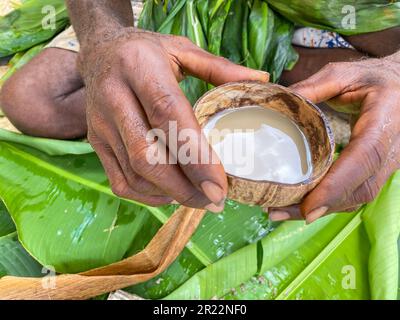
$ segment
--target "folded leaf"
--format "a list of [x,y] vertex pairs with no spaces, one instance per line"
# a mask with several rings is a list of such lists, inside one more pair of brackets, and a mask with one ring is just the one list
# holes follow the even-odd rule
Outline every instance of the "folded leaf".
[[63,0],[28,0],[16,9],[5,16],[0,17],[0,57],[4,57],[30,48],[45,41],[50,39],[68,25],[69,20],[65,4]]
[[1,200],[0,201],[0,237],[2,237],[14,232],[15,230],[15,226],[10,216],[7,211],[5,206]]
[[331,30],[346,35],[350,35],[366,33],[378,31],[394,27],[400,25],[400,1],[381,1],[361,0],[349,2],[350,1],[335,1],[317,0],[313,1],[295,0],[264,0],[278,12],[291,21],[299,25],[313,27],[324,30]]
[[24,249],[18,241],[16,233],[13,233],[7,236],[0,237],[0,278],[5,275],[27,277],[40,277],[46,275],[42,273],[42,266],[33,259]]

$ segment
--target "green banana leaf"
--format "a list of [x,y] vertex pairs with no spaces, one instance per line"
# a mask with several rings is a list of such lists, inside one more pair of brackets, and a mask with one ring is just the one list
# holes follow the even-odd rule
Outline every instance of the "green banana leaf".
[[[316,0],[312,1],[296,0],[264,0],[278,12],[292,22],[299,25],[314,27],[320,29],[334,31],[344,35],[353,35],[379,31],[400,25],[400,1],[374,1],[368,0],[346,1]],[[347,15],[352,13],[356,14],[353,26],[350,19],[348,22]]]
[[42,273],[42,266],[35,261],[24,249],[18,241],[17,233],[15,232],[8,235],[0,237],[0,277],[7,275],[11,276],[32,277],[41,277],[47,273]]
[[15,231],[15,226],[3,203],[0,200],[0,277],[7,275],[30,277],[39,277],[45,275],[45,271],[42,275],[42,268],[24,249],[18,241],[17,233]]
[[255,65],[251,67],[256,69],[260,69],[264,66],[265,60],[270,51],[269,47],[273,37],[274,19],[273,12],[269,8],[267,3],[261,0],[254,0],[249,17],[248,22],[248,47],[251,54],[254,59]]
[[296,63],[299,57],[297,52],[292,48],[291,42],[294,30],[294,25],[277,13],[272,13],[273,24],[273,28],[270,32],[274,35],[271,39],[268,49],[270,53],[266,58],[265,56],[264,64],[262,69],[270,73],[270,81],[274,82],[278,82],[280,76],[283,70],[291,70]]
[[[252,68],[268,71],[273,75],[273,80],[277,82],[283,70],[292,68],[296,62],[298,57],[291,45],[291,39],[294,27],[292,23],[281,16],[274,13],[267,3],[261,0],[240,0],[236,1],[208,0],[179,0],[173,3],[162,1],[148,0],[140,18],[140,27],[149,30],[155,30],[155,26],[159,25],[158,32],[185,36],[190,38],[197,45],[216,55],[221,55],[236,63],[242,64]],[[205,89],[205,83],[189,77],[182,83],[181,87],[191,103],[195,103],[199,97],[203,95],[206,89],[211,89],[210,84]],[[164,21],[156,20],[153,14],[154,10],[164,10]]]
[[15,232],[15,226],[3,203],[3,202],[0,201],[0,237],[2,237],[10,234],[11,233]]
[[[75,273],[118,261],[143,249],[148,242],[176,208],[176,206],[154,208],[116,197],[110,190],[104,171],[95,153],[76,155],[51,156],[36,149],[9,141],[0,141],[0,196],[3,200],[15,223],[21,244],[40,264],[53,266],[56,271],[63,273]],[[208,214],[183,253],[163,276],[165,280],[153,286],[146,295],[153,297],[163,288],[168,289],[164,296],[199,270],[238,249],[258,240],[270,231],[270,222],[261,210],[228,202],[225,212],[220,215]],[[148,287],[148,284],[143,284],[138,290]],[[181,275],[174,272],[177,268],[181,270]]]
[[[19,7],[8,14],[0,18],[0,57],[4,57],[18,52],[23,51],[52,38],[64,28],[68,25],[68,15],[65,4],[63,0],[29,0],[23,2]],[[56,13],[54,27],[43,27],[44,19],[48,13],[41,10],[49,6],[53,7]]]
[[182,286],[166,297],[166,299],[209,299],[213,298],[236,299],[396,299],[398,294],[399,252],[398,248],[400,211],[399,200],[400,172],[398,172],[388,182],[375,201],[352,214],[345,213],[326,217],[307,227],[303,222],[285,222],[261,241],[263,253],[260,259],[259,245],[253,244],[243,248],[197,273]]
[[225,24],[232,2],[232,0],[211,0],[209,8],[209,17],[207,38],[208,42],[208,51],[216,55],[221,55],[221,45],[223,32]]
[[34,137],[21,134],[13,132],[0,128],[0,140],[3,141],[15,142],[23,145],[32,147],[49,155],[60,156],[68,154],[72,154],[77,155],[84,154],[93,153],[94,151],[90,144],[80,141],[72,141],[51,139]]
[[[171,8],[171,12],[167,19],[159,29],[163,33],[168,33],[187,37],[198,46],[204,49],[207,49],[207,41],[204,34],[200,20],[198,16],[195,4],[195,0],[185,0],[184,2],[180,1],[176,2],[173,8]],[[189,76],[180,83],[181,88],[192,105],[207,91],[207,84],[203,81]],[[174,20],[170,20],[172,16]],[[143,24],[143,26],[148,27]]]
[[208,15],[209,7],[209,1],[207,0],[197,0],[196,2],[196,6],[200,21],[201,21],[203,32],[206,32],[208,29],[208,25],[209,19]]
[[366,207],[363,217],[365,227],[372,247],[370,253],[369,265],[370,275],[370,282],[372,289],[372,299],[396,299],[396,292],[400,287],[399,264],[400,266],[400,213],[400,196],[399,198],[400,183],[399,172],[388,181],[388,182],[381,192],[380,196],[372,203]]
[[[186,248],[174,263],[161,275],[145,283],[127,289],[146,298],[176,298],[271,299],[328,298],[337,299],[396,298],[398,287],[398,247],[400,207],[399,202],[400,173],[396,173],[389,181],[376,200],[356,213],[329,216],[307,227],[303,222],[286,222],[275,228],[266,218],[259,208],[253,208],[228,201],[225,213],[218,215],[208,214]],[[52,265],[59,272],[77,272],[116,261],[141,250],[176,207],[151,208],[115,197],[110,191],[102,168],[95,154],[52,156],[35,149],[9,141],[0,143],[0,195],[15,221],[22,245],[43,265]],[[350,265],[356,274],[356,289],[343,289],[343,268]],[[43,233],[47,237],[37,237]]]
[[244,16],[246,9],[247,4],[247,0],[237,0],[232,3],[226,20],[221,43],[221,55],[227,58],[233,62],[238,64],[242,64],[244,60],[242,54],[243,50],[242,45],[242,39],[240,35],[242,34],[242,27],[244,22],[245,16]]

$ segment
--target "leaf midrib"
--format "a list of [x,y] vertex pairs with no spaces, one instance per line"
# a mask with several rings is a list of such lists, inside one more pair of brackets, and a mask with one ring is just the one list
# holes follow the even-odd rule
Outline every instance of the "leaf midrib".
[[[83,178],[66,170],[62,169],[28,153],[17,148],[11,144],[6,142],[1,142],[5,145],[14,153],[18,156],[25,159],[30,162],[34,163],[38,166],[43,168],[49,171],[64,177],[77,183],[102,193],[113,197],[118,198],[111,190],[110,188],[91,181]],[[190,241],[186,248],[205,266],[212,264],[212,261],[205,252],[199,248],[199,246],[193,242]],[[159,209],[159,208],[147,206],[132,200],[120,198],[123,200],[147,209],[155,217],[163,224],[169,219],[169,216]]]
[[281,292],[274,300],[286,300],[290,294],[299,288],[313,273],[320,265],[324,263],[329,256],[341,245],[362,222],[361,216],[363,211],[361,211],[338,233],[329,243],[303,270],[288,286],[284,288]]

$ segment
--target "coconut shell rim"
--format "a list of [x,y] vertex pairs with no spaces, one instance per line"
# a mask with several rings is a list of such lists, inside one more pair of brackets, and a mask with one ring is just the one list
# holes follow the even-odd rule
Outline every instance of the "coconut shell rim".
[[[242,180],[250,182],[268,184],[273,184],[278,186],[289,187],[298,187],[312,184],[321,180],[322,177],[325,176],[332,164],[335,151],[335,142],[332,129],[328,120],[326,116],[317,105],[312,102],[308,99],[302,96],[288,88],[278,84],[272,83],[266,83],[261,81],[249,80],[242,80],[240,81],[236,81],[223,84],[212,89],[203,94],[196,102],[193,107],[194,112],[205,97],[214,92],[221,89],[221,88],[228,87],[235,84],[259,84],[265,86],[272,86],[277,87],[294,95],[303,100],[311,107],[317,112],[318,116],[322,119],[326,133],[328,138],[331,151],[325,165],[323,170],[318,175],[314,176],[313,175],[309,178],[300,182],[294,184],[278,182],[274,181],[266,180],[255,180],[241,177],[230,174],[225,172],[227,176],[235,179]],[[215,115],[219,112],[217,112],[212,115]],[[296,126],[299,125],[295,122]]]

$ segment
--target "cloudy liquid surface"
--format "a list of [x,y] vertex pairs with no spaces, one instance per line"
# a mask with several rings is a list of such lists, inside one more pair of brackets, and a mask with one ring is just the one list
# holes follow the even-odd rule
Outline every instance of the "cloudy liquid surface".
[[227,173],[235,176],[258,181],[270,181],[291,184],[299,183],[308,179],[311,175],[312,171],[311,152],[306,138],[303,133],[293,121],[278,112],[257,106],[249,106],[236,109],[224,110],[211,117],[203,129],[205,135],[220,159]]

